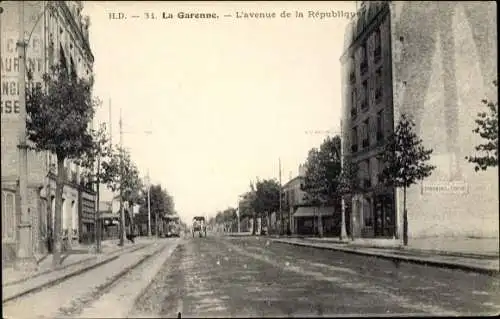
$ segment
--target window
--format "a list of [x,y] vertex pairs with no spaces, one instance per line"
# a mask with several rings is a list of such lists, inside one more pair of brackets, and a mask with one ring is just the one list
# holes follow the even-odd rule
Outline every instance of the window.
[[371,186],[371,184],[372,168],[370,164],[370,159],[367,159],[366,162],[366,166],[367,174],[365,180],[365,186],[366,188],[370,188]]
[[371,208],[371,204],[369,200],[366,200],[363,204],[363,209],[364,225],[367,227],[373,227],[373,216]]
[[375,95],[375,99],[377,103],[381,101],[383,94],[383,82],[382,71],[382,67],[380,67],[376,72],[376,78],[375,76],[376,86]]
[[367,118],[363,123],[363,137],[362,146],[365,148],[369,146],[369,118]]
[[362,110],[366,110],[368,107],[368,83],[366,80],[362,82],[363,88],[363,99],[361,104],[361,108]]
[[352,152],[356,152],[357,151],[358,137],[357,131],[357,127],[353,127],[351,134],[351,141],[352,139],[351,150]]
[[379,158],[377,158],[377,181],[379,184],[380,180],[380,175],[383,173],[384,167],[385,166],[383,160]]
[[383,139],[383,110],[382,110],[377,113],[377,128],[376,133],[377,141],[379,141]]
[[351,117],[354,118],[357,116],[357,94],[356,89],[353,89],[352,93],[351,94]]
[[361,75],[365,74],[366,73],[368,68],[367,57],[367,49],[366,44],[363,44],[361,48],[360,65],[360,71]]
[[375,48],[373,54],[374,52],[374,59],[375,63],[379,62],[381,59],[381,34],[380,29],[378,29],[375,31],[374,38],[374,46]]
[[16,210],[15,193],[10,191],[6,191],[2,190],[1,206],[2,218],[2,242],[14,242],[16,239]]

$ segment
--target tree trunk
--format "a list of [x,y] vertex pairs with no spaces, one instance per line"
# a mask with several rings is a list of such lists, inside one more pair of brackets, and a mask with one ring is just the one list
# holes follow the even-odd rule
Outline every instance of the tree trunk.
[[403,242],[404,246],[407,246],[408,244],[408,222],[407,218],[408,218],[407,214],[406,203],[406,186],[403,186],[403,196],[404,194],[403,202],[403,206],[404,210],[403,215]]
[[346,221],[345,210],[345,201],[343,196],[341,199],[341,225],[340,240],[344,240],[347,239]]
[[[125,226],[125,219],[124,204],[122,199],[120,202],[120,227],[119,242],[119,246],[124,246],[125,242],[126,235],[125,232],[126,231]],[[120,198],[122,198],[122,194],[120,191]]]
[[321,205],[318,210],[318,233],[319,237],[323,237],[323,226],[321,212]]
[[99,219],[100,213],[100,193],[99,195],[100,189],[100,181],[98,176],[96,186],[96,199],[97,203],[96,204],[95,226],[95,237],[96,253],[100,253],[101,249],[100,248],[101,232],[101,228]]
[[63,190],[65,179],[65,175],[64,158],[60,156],[57,156],[57,177],[56,182],[55,205],[55,216],[54,220],[53,243],[53,258],[52,263],[53,269],[60,265],[61,259],[61,253],[62,245],[61,241],[62,225],[62,200]]
[[252,231],[252,235],[256,235],[256,229],[257,219],[256,214],[257,213],[253,212],[253,220]]

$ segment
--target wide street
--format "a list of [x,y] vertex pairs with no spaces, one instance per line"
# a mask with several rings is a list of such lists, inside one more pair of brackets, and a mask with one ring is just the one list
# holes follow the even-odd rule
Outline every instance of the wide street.
[[275,243],[264,237],[218,237],[213,235],[206,238],[186,238],[182,240],[145,291],[137,300],[129,317],[176,317],[179,311],[185,317],[303,316],[376,315],[465,315],[498,314],[500,310],[500,278],[479,274],[403,263],[397,264],[391,261],[339,252]]

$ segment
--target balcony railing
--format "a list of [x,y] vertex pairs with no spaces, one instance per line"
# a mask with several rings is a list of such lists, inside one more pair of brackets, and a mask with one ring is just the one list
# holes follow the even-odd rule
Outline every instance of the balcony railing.
[[360,71],[361,75],[363,75],[367,72],[368,68],[368,63],[365,59],[365,61],[361,62],[360,67]]
[[358,151],[358,145],[357,144],[353,144],[351,147],[351,151],[354,153]]
[[369,139],[367,138],[363,140],[362,143],[363,148],[365,148],[369,146]]
[[381,59],[381,48],[379,45],[374,51],[374,62],[376,63],[380,61]]

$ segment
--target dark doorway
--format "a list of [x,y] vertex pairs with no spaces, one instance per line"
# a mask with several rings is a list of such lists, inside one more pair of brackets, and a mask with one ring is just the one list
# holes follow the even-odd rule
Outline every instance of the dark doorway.
[[388,195],[380,195],[376,197],[374,205],[375,210],[374,219],[374,233],[375,237],[393,237],[395,233],[395,216],[394,207],[393,203],[392,196]]

